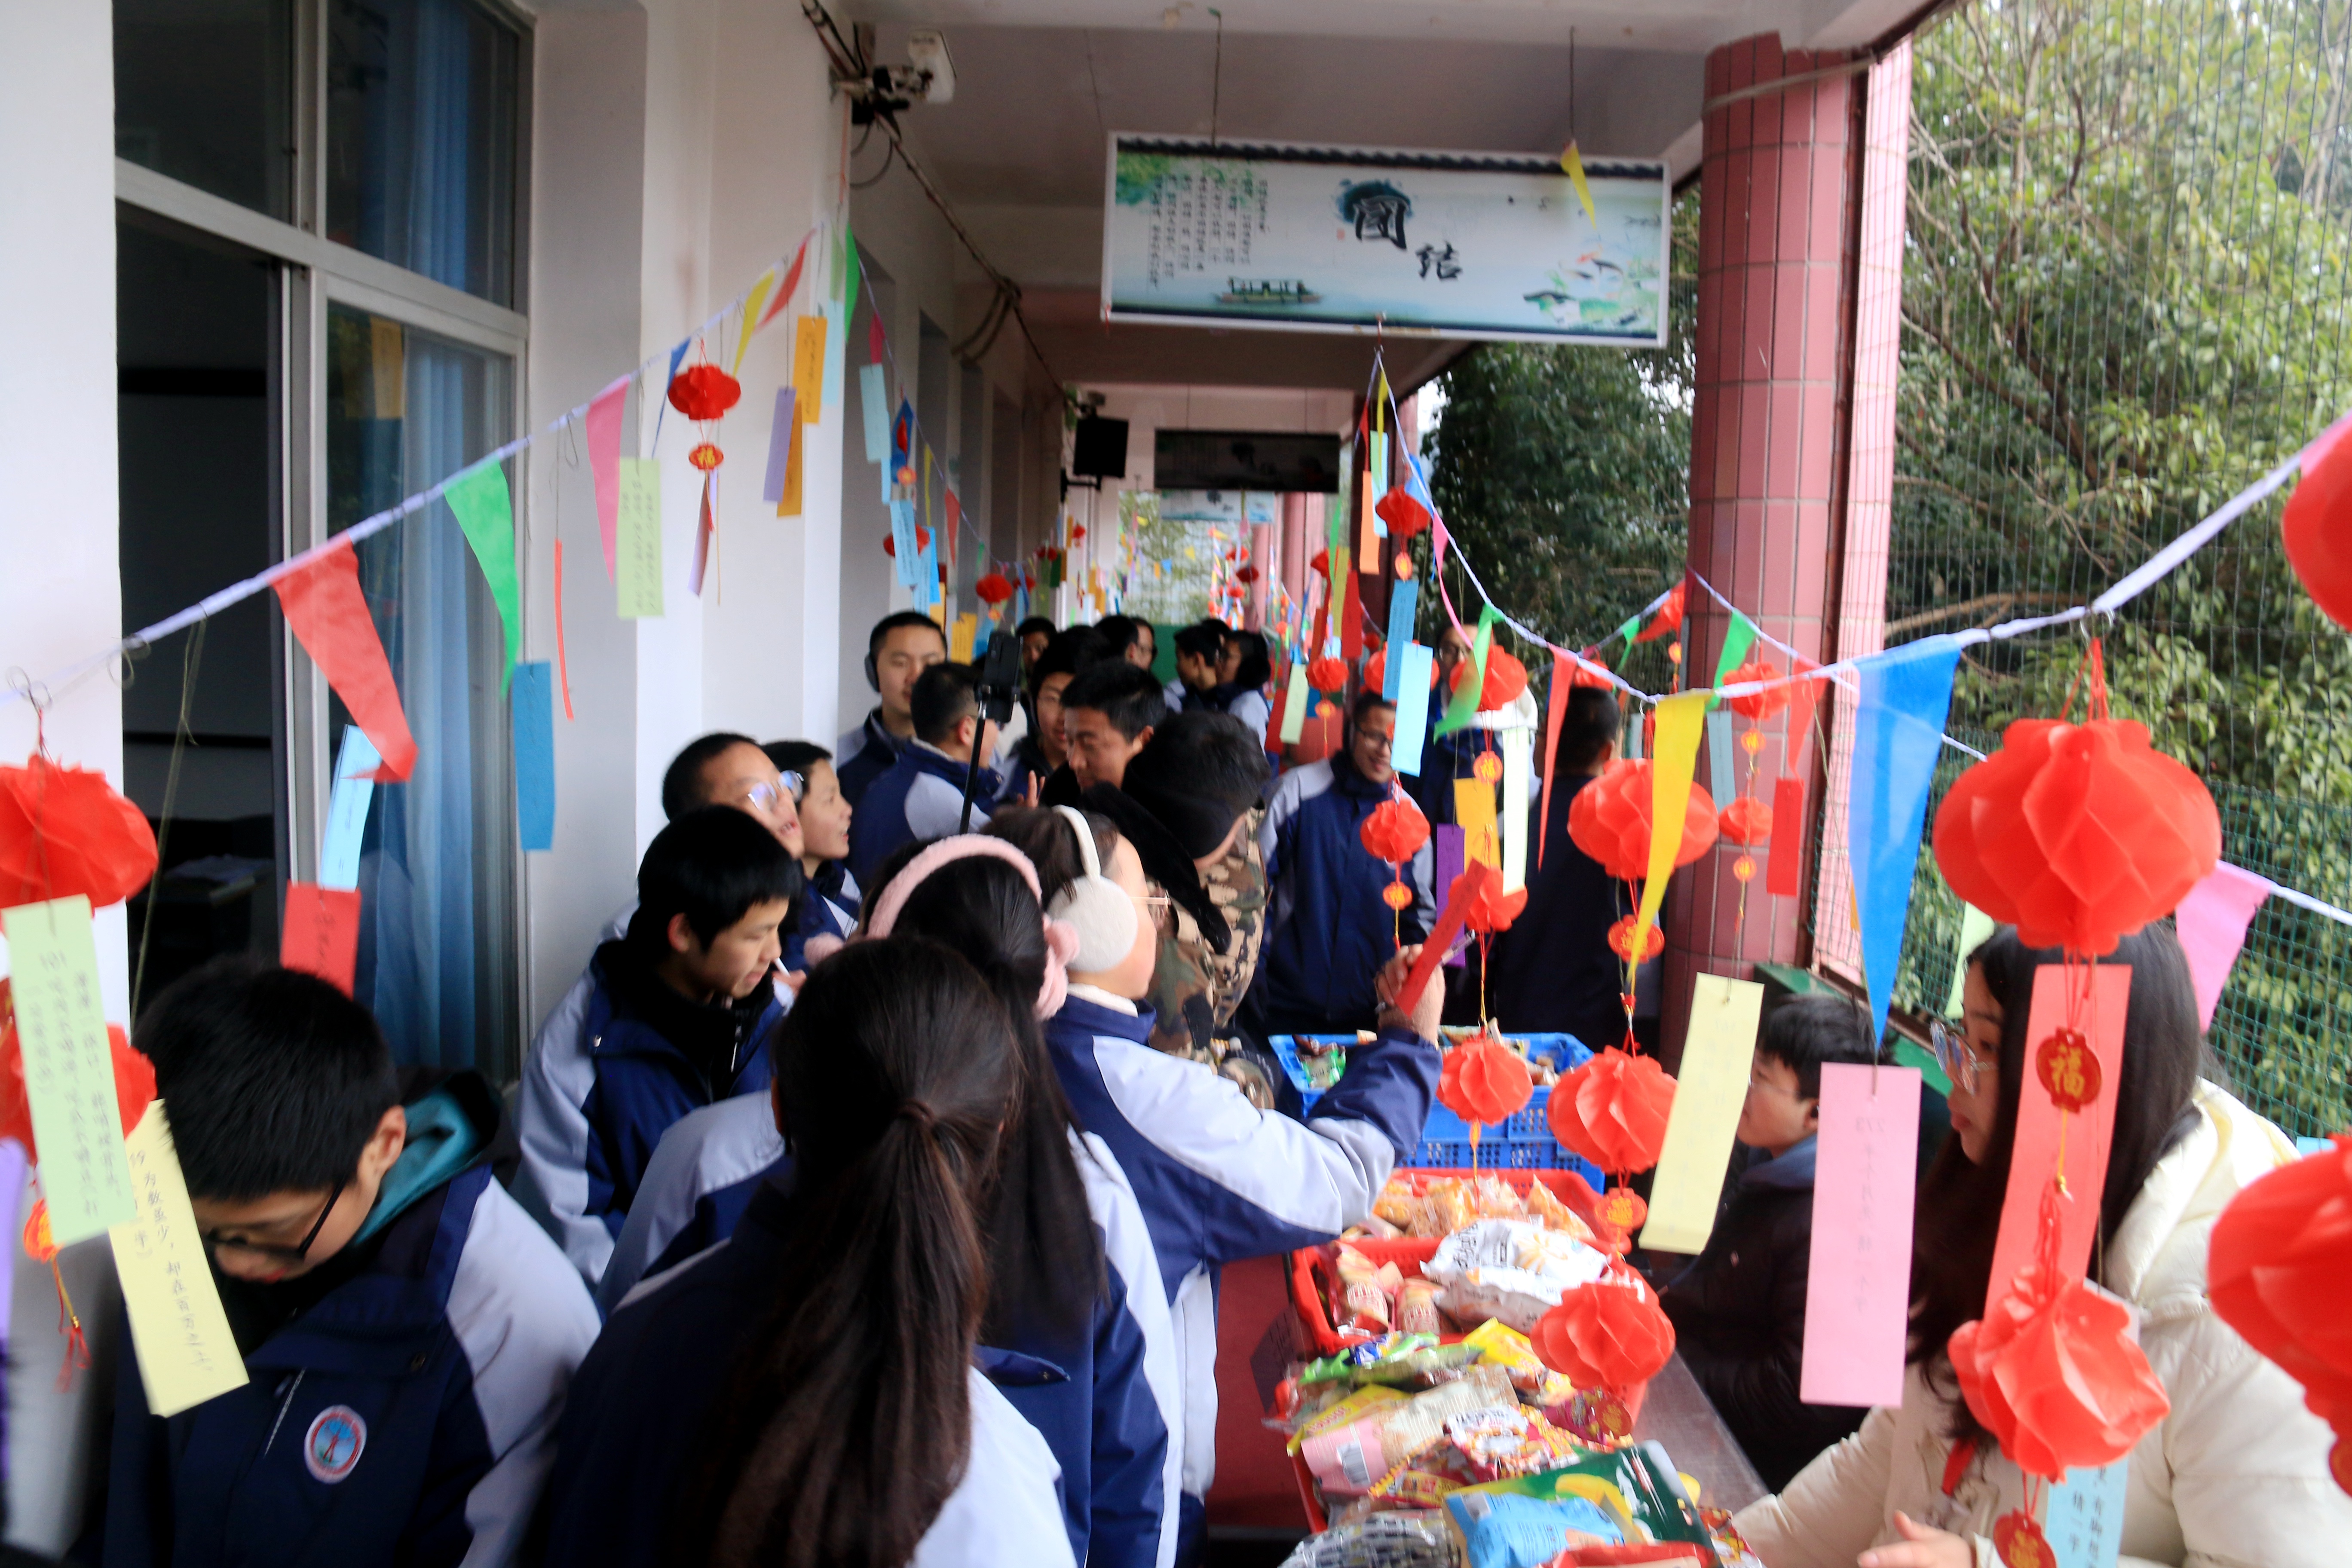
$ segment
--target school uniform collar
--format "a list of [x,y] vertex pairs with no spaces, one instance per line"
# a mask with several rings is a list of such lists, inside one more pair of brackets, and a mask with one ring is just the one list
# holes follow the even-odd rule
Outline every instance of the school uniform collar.
[[1389,797],[1390,785],[1376,784],[1357,768],[1347,750],[1343,748],[1333,752],[1329,760],[1336,791],[1355,799],[1378,801]]
[[1109,995],[1090,985],[1072,985],[1054,1021],[1093,1035],[1108,1036],[1142,1044],[1149,1040],[1156,1016],[1155,1009]]
[[1001,777],[992,768],[983,765],[973,774],[968,760],[959,758],[928,742],[918,740],[910,742],[900,754],[900,765],[911,764],[917,771],[931,773],[954,784],[961,790],[969,775],[976,777],[973,798],[983,803],[993,799],[1001,788]]
[[878,704],[870,710],[863,723],[866,745],[878,747],[894,759],[901,753],[908,742],[893,734],[884,723],[882,710]]

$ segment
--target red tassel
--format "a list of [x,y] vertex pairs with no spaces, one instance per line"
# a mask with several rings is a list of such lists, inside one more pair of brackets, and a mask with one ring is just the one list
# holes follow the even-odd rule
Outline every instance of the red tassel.
[[558,665],[566,721],[571,722],[574,718],[572,698],[569,688],[563,615],[563,546],[560,538],[554,542],[554,624],[557,641]]

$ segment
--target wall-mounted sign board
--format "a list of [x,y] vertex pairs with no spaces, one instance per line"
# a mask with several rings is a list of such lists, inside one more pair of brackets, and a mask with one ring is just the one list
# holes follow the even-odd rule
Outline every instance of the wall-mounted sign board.
[[1109,139],[1103,277],[1103,315],[1111,320],[1654,347],[1665,342],[1670,187],[1663,162],[1588,158],[1583,162],[1594,208],[1591,216],[1557,161],[1523,154],[1407,152],[1257,142],[1219,142],[1118,133]]
[[1335,435],[1190,430],[1161,428],[1155,433],[1155,479],[1160,489],[1237,489],[1336,493],[1341,469],[1339,437]]

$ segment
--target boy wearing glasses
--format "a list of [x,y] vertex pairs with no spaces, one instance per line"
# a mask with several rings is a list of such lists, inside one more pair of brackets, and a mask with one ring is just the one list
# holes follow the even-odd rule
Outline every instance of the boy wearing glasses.
[[372,1016],[331,985],[312,976],[232,957],[194,972],[160,997],[142,1022],[137,1044],[152,1060],[195,1216],[250,1382],[165,1420],[150,1415],[134,1355],[121,1363],[104,1542],[107,1563],[502,1563],[513,1557],[554,1453],[551,1437],[569,1379],[598,1331],[597,1316],[574,1270],[493,1177],[492,1162],[511,1157],[497,1092],[470,1070],[404,1083]]
[[1704,1252],[1660,1289],[1660,1302],[1676,1328],[1678,1352],[1742,1446],[1768,1489],[1777,1492],[1818,1453],[1859,1428],[1864,1409],[1804,1405],[1799,1395],[1809,1271],[1821,1070],[1824,1063],[1868,1064],[1875,1059],[1866,1012],[1842,997],[1811,995],[1786,1001],[1770,1014],[1758,1044],[1736,1138],[1754,1152],[1753,1162],[1738,1176]]

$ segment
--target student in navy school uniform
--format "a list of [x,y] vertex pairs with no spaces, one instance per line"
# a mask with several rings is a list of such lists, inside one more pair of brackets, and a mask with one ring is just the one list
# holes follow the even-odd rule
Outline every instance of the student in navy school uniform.
[[803,740],[767,742],[761,749],[790,786],[802,836],[801,865],[805,884],[794,924],[786,936],[782,966],[789,975],[806,971],[805,943],[816,935],[845,939],[854,927],[861,900],[859,887],[846,868],[854,808],[841,789],[829,751]]
[[1214,1354],[1217,1277],[1223,1264],[1323,1243],[1368,1216],[1396,1161],[1418,1144],[1441,1070],[1436,1041],[1444,981],[1434,977],[1408,1016],[1389,1004],[1418,948],[1407,948],[1381,976],[1378,1037],[1351,1052],[1349,1071],[1303,1122],[1252,1106],[1237,1085],[1196,1063],[1150,1047],[1153,1014],[1136,1003],[1150,986],[1157,944],[1140,860],[1106,818],[1065,808],[1009,810],[992,820],[990,832],[1020,847],[1036,867],[1052,913],[1078,931],[1081,948],[1070,969],[1067,998],[1045,1026],[1059,1081],[1079,1122],[1108,1147],[1136,1193],[1157,1254],[1183,1363],[1182,1563],[1195,1560],[1203,1535],[1205,1497],[1214,1472],[1216,1408]]
[[619,1310],[574,1379],[538,1543],[545,1563],[642,1568],[673,1563],[727,1568],[863,1563],[938,1568],[1066,1568],[1075,1563],[1052,1450],[984,1372],[1009,1382],[1052,1375],[1033,1361],[979,1343],[990,1282],[981,1218],[1019,1092],[1015,1034],[1002,999],[969,963],[938,944],[906,938],[857,943],[814,969],[775,1045],[775,1100],[795,1153],[794,1192],[764,1185],[732,1237]]
[[850,872],[870,886],[875,869],[903,844],[955,834],[961,823],[968,788],[971,822],[983,822],[1002,786],[997,773],[983,763],[974,773],[971,758],[992,758],[996,749],[996,724],[984,712],[978,695],[979,672],[969,664],[938,664],[925,670],[915,683],[911,700],[915,735],[888,770],[873,781],[859,802],[851,837]]
[[216,961],[177,982],[146,1010],[136,1043],[151,1058],[191,1204],[249,1382],[165,1419],[150,1414],[135,1353],[121,1358],[101,1559],[113,1568],[290,1564],[502,1564],[513,1559],[553,1458],[553,1433],[569,1382],[598,1329],[578,1274],[493,1177],[493,1158],[512,1153],[497,1093],[475,1072],[402,1077],[370,1013],[325,981],[240,957]]
[[840,736],[833,752],[842,791],[852,805],[861,805],[866,789],[893,765],[915,736],[910,698],[915,682],[926,669],[947,659],[949,648],[944,632],[927,614],[912,609],[887,615],[872,626],[864,668],[866,681],[879,700],[858,727]]
[[1076,627],[1056,634],[1031,669],[1027,680],[1026,727],[1007,755],[998,798],[1017,803],[1026,802],[1033,783],[1042,790],[1045,781],[1067,763],[1067,748],[1063,728],[1062,695],[1081,670],[1113,655],[1108,644],[1094,627]]

